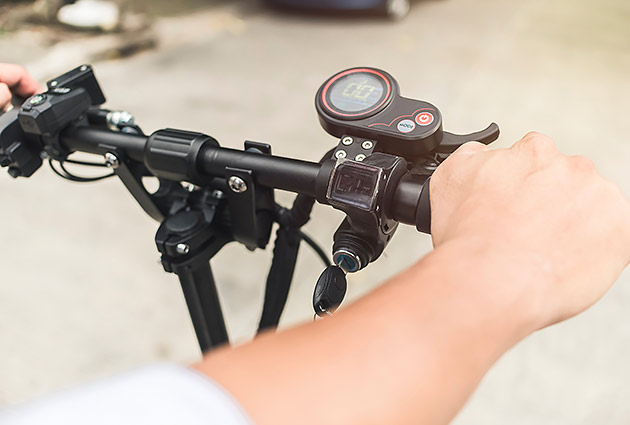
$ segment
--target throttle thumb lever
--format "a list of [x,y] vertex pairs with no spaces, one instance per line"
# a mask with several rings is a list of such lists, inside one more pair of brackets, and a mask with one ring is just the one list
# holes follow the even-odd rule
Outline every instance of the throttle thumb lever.
[[487,145],[494,141],[499,137],[500,131],[498,125],[495,123],[491,123],[487,128],[481,131],[465,135],[457,135],[447,132],[443,132],[443,138],[441,144],[436,148],[436,152],[447,154],[452,153],[464,143],[472,141],[476,141]]

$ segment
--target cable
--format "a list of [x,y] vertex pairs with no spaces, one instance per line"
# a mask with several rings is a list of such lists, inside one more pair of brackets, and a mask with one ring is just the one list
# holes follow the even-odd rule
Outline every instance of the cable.
[[116,174],[112,173],[101,176],[93,177],[87,177],[77,176],[68,171],[63,164],[65,162],[57,160],[62,171],[60,171],[54,166],[52,157],[48,161],[50,166],[54,173],[63,178],[71,181],[78,182],[93,182],[102,180],[108,178],[112,177]]
[[107,164],[103,163],[98,163],[82,161],[68,159],[64,159],[63,162],[65,162],[73,164],[89,166],[102,167],[107,167]]
[[300,230],[300,235],[303,240],[309,245],[322,260],[326,267],[330,266],[331,263],[323,249],[309,236]]

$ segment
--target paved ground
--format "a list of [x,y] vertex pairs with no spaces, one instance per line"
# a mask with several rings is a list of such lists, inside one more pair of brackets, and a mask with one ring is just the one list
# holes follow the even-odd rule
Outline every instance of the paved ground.
[[[630,102],[630,6],[624,0],[531,0],[527,2],[496,0],[435,0],[416,3],[409,18],[397,24],[375,20],[332,19],[276,14],[245,4],[222,5],[193,15],[159,20],[156,27],[162,41],[161,48],[125,60],[96,63],[96,71],[112,107],[129,109],[148,132],[166,126],[208,132],[226,146],[239,147],[246,138],[272,143],[276,154],[314,160],[336,142],[319,127],[313,105],[314,92],[329,75],[343,68],[362,64],[384,68],[398,78],[403,95],[425,99],[441,107],[446,128],[455,132],[475,131],[496,120],[504,130],[497,146],[507,146],[532,128],[552,135],[564,152],[590,156],[603,174],[617,182],[630,195],[628,125]],[[161,272],[152,238],[157,227],[116,181],[84,185],[65,183],[44,168],[30,180],[0,179],[2,236],[0,246],[0,403],[14,403],[59,388],[160,359],[192,362],[199,354],[176,279]],[[626,274],[600,304],[582,316],[532,336],[505,356],[490,372],[456,424],[628,424],[630,420],[630,366],[630,275]],[[251,338],[260,309],[263,279],[270,253],[252,253],[232,245],[213,261],[232,336],[241,341]],[[28,35],[0,37],[2,60],[24,60],[42,80],[83,61],[86,45],[70,39],[51,50],[43,47],[44,40]],[[430,250],[430,239],[409,229],[401,229],[383,259],[350,280],[350,299],[356,298]],[[304,248],[282,325],[309,320],[312,287],[321,267],[312,252]],[[319,206],[307,230],[327,247],[341,215]],[[33,52],[50,53],[35,61]]]

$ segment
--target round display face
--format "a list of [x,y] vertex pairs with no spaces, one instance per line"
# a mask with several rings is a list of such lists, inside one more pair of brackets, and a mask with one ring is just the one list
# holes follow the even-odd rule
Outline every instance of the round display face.
[[385,85],[383,80],[372,74],[364,73],[354,73],[345,76],[334,82],[330,88],[328,96],[332,107],[343,113],[357,113],[361,111],[368,110],[372,108],[380,103],[385,92]]

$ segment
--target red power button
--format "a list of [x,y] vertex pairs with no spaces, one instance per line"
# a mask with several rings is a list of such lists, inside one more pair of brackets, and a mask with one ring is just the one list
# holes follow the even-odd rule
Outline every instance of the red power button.
[[431,113],[427,112],[423,112],[417,115],[415,120],[418,125],[423,126],[427,126],[434,122],[434,117]]

